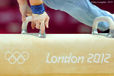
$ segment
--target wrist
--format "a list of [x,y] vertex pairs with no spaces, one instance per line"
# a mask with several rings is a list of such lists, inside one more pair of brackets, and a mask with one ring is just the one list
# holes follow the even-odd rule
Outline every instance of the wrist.
[[33,14],[38,14],[39,15],[44,13],[45,11],[44,5],[42,4],[38,5],[31,5],[31,9]]

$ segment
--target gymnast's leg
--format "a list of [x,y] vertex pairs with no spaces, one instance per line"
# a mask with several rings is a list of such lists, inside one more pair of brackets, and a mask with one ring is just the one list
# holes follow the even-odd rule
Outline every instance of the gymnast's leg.
[[[104,10],[103,10],[96,6],[91,3],[90,0],[44,0],[44,3],[51,8],[58,10],[59,10],[63,11],[69,14],[79,21],[89,26],[92,26],[93,22],[96,17],[105,16],[107,16],[113,19],[114,21],[114,17],[108,12]],[[99,24],[98,28],[103,31],[107,30],[109,27],[108,23],[106,22],[103,22],[99,23]]]

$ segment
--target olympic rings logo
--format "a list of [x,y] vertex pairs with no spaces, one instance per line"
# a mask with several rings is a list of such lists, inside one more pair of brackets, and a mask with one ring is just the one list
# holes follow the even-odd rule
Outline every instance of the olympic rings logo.
[[30,57],[29,53],[24,51],[22,52],[15,51],[13,52],[7,51],[5,54],[5,60],[9,60],[7,61],[11,64],[17,64],[15,63],[20,64],[24,64],[26,60],[27,61]]

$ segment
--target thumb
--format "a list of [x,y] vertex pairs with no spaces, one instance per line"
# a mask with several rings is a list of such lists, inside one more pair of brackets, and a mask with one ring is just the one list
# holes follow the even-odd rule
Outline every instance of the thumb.
[[46,28],[49,28],[49,18],[46,18],[45,23]]
[[22,15],[22,21],[24,22],[26,20],[26,16],[24,15]]
[[36,22],[32,21],[31,24],[32,29],[35,29],[36,24],[34,23]]

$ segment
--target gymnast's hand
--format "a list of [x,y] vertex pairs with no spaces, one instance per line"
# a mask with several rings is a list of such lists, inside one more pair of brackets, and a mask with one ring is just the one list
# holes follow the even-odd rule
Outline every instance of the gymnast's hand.
[[42,33],[45,31],[45,27],[48,28],[49,28],[48,24],[49,26],[49,17],[47,13],[45,11],[44,13],[39,15],[37,14],[32,14],[32,19],[33,17],[32,21],[32,25],[31,23],[32,29],[36,28],[41,30],[41,34]]

